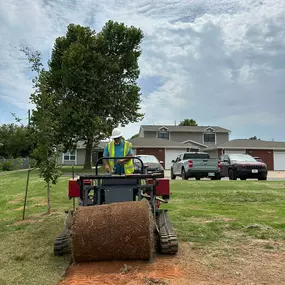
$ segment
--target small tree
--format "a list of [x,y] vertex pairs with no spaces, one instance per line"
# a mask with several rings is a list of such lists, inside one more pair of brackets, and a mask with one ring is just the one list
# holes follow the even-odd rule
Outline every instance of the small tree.
[[251,140],[261,140],[255,136],[252,137],[248,138]]
[[140,134],[136,134],[134,135],[129,139],[133,139],[138,137],[139,135]]
[[198,126],[197,122],[193,119],[185,119],[179,123],[179,126]]
[[56,184],[58,179],[60,176],[60,169],[57,160],[61,151],[61,149],[58,141],[58,129],[59,122],[55,119],[53,111],[53,94],[49,92],[49,89],[47,83],[48,73],[43,69],[41,67],[40,53],[31,51],[31,50],[27,48],[23,50],[32,64],[32,71],[36,71],[37,75],[33,81],[33,85],[35,92],[30,96],[31,102],[36,105],[36,110],[34,110],[32,114],[29,128],[30,136],[35,144],[35,148],[32,153],[32,157],[36,159],[36,165],[40,170],[40,177],[43,177],[47,185],[47,212],[49,215],[51,209],[50,192],[51,184]]

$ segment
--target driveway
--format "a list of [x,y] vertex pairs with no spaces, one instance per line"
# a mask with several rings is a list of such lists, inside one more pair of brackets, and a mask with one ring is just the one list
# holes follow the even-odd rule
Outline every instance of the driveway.
[[[268,171],[268,180],[285,180],[285,171]],[[165,176],[166,178],[170,178],[170,170],[165,170]],[[222,178],[222,180],[230,180],[227,178]],[[175,178],[178,179],[182,179],[179,177]],[[190,178],[193,179],[195,178]]]

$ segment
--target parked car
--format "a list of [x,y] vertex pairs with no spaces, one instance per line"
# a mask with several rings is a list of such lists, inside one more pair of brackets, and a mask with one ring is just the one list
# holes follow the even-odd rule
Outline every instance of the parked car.
[[[153,155],[134,155],[139,158],[143,161],[143,163],[147,174],[155,174],[159,175],[156,177],[160,178],[164,178],[164,167],[162,166],[163,162],[164,161],[160,161]],[[141,163],[138,159],[134,159],[134,165],[135,169],[134,173],[141,173],[141,168],[142,164]]]
[[247,154],[225,154],[220,157],[221,177],[229,177],[230,180],[235,180],[239,177],[241,180],[245,180],[248,178],[255,178],[259,180],[267,180],[267,165],[263,162],[259,162],[253,157]]
[[255,160],[260,162],[264,162],[263,161],[260,157],[254,157]]
[[181,176],[183,180],[187,180],[193,177],[197,180],[199,180],[202,178],[206,178],[210,177],[213,180],[220,179],[220,169],[219,160],[216,158],[210,158],[209,154],[204,152],[186,152],[179,155],[176,160],[172,160],[173,164],[171,168],[171,179],[175,179],[177,176]]

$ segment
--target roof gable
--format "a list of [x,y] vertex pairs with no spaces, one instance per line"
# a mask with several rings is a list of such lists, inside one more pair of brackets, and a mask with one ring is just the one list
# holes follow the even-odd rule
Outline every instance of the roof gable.
[[185,140],[187,141],[183,141],[182,144],[189,145],[194,145],[201,146],[206,148],[208,146],[201,143],[195,142],[197,141],[189,140]]

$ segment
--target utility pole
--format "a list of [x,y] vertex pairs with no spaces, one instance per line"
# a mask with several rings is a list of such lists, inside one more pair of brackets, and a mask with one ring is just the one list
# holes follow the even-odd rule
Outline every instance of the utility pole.
[[28,111],[28,127],[30,127],[30,108]]

